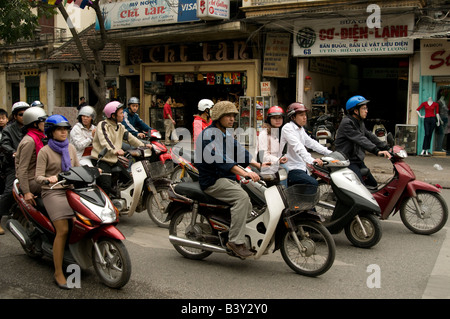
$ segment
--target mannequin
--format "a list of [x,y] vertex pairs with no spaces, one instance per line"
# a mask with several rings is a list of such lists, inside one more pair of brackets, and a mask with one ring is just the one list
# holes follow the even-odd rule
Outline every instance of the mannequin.
[[438,102],[439,106],[439,114],[441,121],[440,125],[437,130],[437,138],[436,149],[439,151],[445,151],[443,148],[443,144],[444,138],[447,133],[446,133],[448,121],[448,109],[445,101],[445,97],[441,96]]
[[[429,151],[431,144],[431,140],[433,132],[436,126],[439,126],[441,120],[439,114],[439,104],[433,101],[432,97],[429,97],[427,101],[424,102],[418,107],[416,111],[419,117],[424,119],[424,126],[425,132],[423,144],[423,149],[420,155],[430,156]],[[425,116],[421,115],[419,111],[423,108],[425,109]]]

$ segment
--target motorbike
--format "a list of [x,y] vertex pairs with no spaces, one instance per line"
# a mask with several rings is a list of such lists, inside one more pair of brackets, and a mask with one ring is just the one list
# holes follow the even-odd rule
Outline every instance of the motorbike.
[[[119,289],[128,283],[131,273],[131,263],[129,255],[123,241],[125,237],[116,227],[118,220],[118,212],[106,194],[95,184],[95,180],[100,174],[96,167],[84,167],[72,167],[68,172],[63,172],[58,175],[58,182],[51,187],[61,184],[74,185],[73,189],[66,189],[67,200],[74,211],[63,261],[67,264],[78,264],[81,269],[88,269],[92,266],[102,282],[109,287]],[[53,257],[52,249],[55,236],[55,229],[51,221],[40,197],[36,198],[37,206],[32,206],[25,201],[17,178],[13,186],[13,193],[16,203],[14,204],[12,217],[7,221],[6,226],[18,240],[27,255],[36,259],[44,256]]]
[[370,119],[366,121],[376,122],[375,123],[372,130],[373,134],[374,134],[381,140],[379,141],[387,142],[387,136],[388,134],[383,122],[387,122],[378,118],[376,119],[370,120]]
[[[380,184],[374,189],[369,190],[379,205],[381,210],[380,219],[385,220],[399,212],[403,224],[411,231],[415,233],[427,235],[435,233],[444,227],[448,218],[448,208],[446,203],[440,194],[440,187],[416,180],[414,172],[411,168],[404,160],[407,156],[407,152],[400,146],[394,145],[391,151],[392,156],[390,160],[393,166],[393,175],[387,182]],[[325,174],[319,177],[324,181],[321,185],[321,198],[325,203],[324,210],[332,208],[336,197],[327,184],[329,177]],[[363,177],[367,174],[369,170],[361,170]]]
[[[318,178],[323,179],[319,183],[320,200],[317,206],[318,213],[325,218],[324,226],[333,234],[337,234],[344,230],[347,238],[354,246],[362,248],[369,248],[375,246],[380,240],[382,236],[382,229],[379,221],[380,207],[374,197],[370,192],[360,181],[356,174],[348,168],[350,162],[341,152],[334,152],[326,156],[322,157],[323,167],[316,164],[310,166],[312,176]],[[328,199],[332,196],[333,200]]]
[[[143,147],[127,150],[124,157],[119,157],[119,163],[122,167],[114,167],[112,173],[112,185],[113,191],[112,202],[121,215],[127,215],[130,217],[136,212],[140,213],[145,210],[154,223],[161,227],[168,227],[164,222],[165,218],[165,210],[169,202],[167,191],[171,181],[168,177],[172,174],[174,167],[172,161],[163,162],[155,159],[154,153],[151,148]],[[99,155],[99,160],[103,157]]]
[[[244,190],[248,193],[253,204],[253,212],[247,217],[246,228],[246,244],[254,253],[254,258],[258,259],[269,252],[270,247],[274,246],[273,252],[280,249],[282,257],[289,267],[297,273],[307,276],[319,276],[328,271],[334,262],[335,256],[335,245],[334,240],[328,230],[321,224],[319,216],[312,210],[318,199],[317,188],[312,192],[303,185],[295,185],[291,188],[286,189],[278,183],[287,177],[285,169],[276,173],[263,176],[261,181],[255,182],[241,178],[240,183]],[[177,251],[186,258],[198,260],[204,259],[214,252],[225,253],[231,256],[238,257],[226,247],[231,220],[229,204],[218,200],[204,193],[201,189],[198,182],[181,182],[170,186],[169,196],[171,201],[167,209],[170,222],[169,231],[169,240]]]
[[171,151],[171,156],[175,164],[177,165],[174,170],[171,177],[172,183],[177,183],[183,181],[198,181],[199,172],[197,168],[193,164],[191,160],[193,157],[193,151],[187,156],[184,154],[180,154],[172,148]]
[[325,114],[318,117],[314,125],[312,135],[321,145],[326,147],[331,148],[334,142],[335,138],[335,128],[333,122],[329,120],[333,117],[327,114]]

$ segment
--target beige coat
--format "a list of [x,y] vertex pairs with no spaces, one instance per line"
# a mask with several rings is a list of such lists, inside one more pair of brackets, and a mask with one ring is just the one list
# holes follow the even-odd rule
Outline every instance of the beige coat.
[[19,144],[17,150],[16,156],[15,158],[16,176],[19,181],[21,191],[24,193],[39,193],[41,190],[41,186],[35,182],[36,159],[36,146],[34,141],[32,137],[28,135],[25,135]]
[[[45,184],[48,177],[53,176],[57,176],[61,171],[61,155],[52,150],[47,144],[40,151],[37,158],[36,171],[35,176],[36,182],[42,185],[42,190],[43,194],[46,190],[49,190],[52,185]],[[75,147],[71,144],[69,144],[69,151],[72,167],[80,166]],[[63,188],[63,186],[59,185],[53,189]]]
[[114,120],[107,119],[98,123],[95,135],[93,141],[93,149],[91,155],[94,159],[98,159],[98,155],[102,149],[107,148],[108,151],[102,160],[111,164],[115,164],[117,162],[118,158],[116,154],[113,153],[116,151],[122,149],[122,143],[126,142],[135,147],[144,146],[146,145],[130,133],[128,135],[128,141],[124,140],[124,135],[126,131],[125,127],[120,123],[117,124]]

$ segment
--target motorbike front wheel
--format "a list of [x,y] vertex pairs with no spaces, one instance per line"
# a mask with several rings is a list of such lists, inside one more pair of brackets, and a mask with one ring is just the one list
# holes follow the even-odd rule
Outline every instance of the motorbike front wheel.
[[400,210],[400,216],[403,223],[408,229],[415,233],[427,235],[432,234],[438,231],[446,224],[448,217],[448,207],[441,195],[436,193],[423,191],[417,191],[417,200],[420,208],[420,212],[418,212],[414,203],[413,198],[407,198],[402,202]]
[[[170,202],[168,191],[168,187],[158,187],[156,189],[157,193],[155,194],[151,193],[147,198],[146,206],[147,210],[149,216],[156,225],[163,228],[168,228],[170,221],[166,221],[167,215],[166,209]],[[157,200],[161,205],[161,209],[157,202]]]
[[[192,223],[192,212],[188,209],[178,211],[172,218],[169,227],[169,234],[178,237],[193,240],[198,240],[204,235],[213,235],[213,230],[206,217],[205,217],[198,212],[195,224]],[[174,244],[173,243],[174,248],[182,255],[187,258],[196,260],[200,260],[205,258],[212,254],[212,252],[196,248]]]
[[[380,222],[378,217],[371,213],[366,214],[359,214],[359,218],[361,222],[361,224],[359,222],[356,218],[357,217],[353,218],[351,222],[345,226],[345,232],[346,236],[351,243],[355,246],[361,248],[369,248],[374,246],[381,240],[382,234],[382,230]],[[360,225],[362,224],[364,228],[364,231]]]
[[335,243],[333,237],[325,227],[318,222],[310,220],[305,220],[296,222],[297,231],[294,233],[300,243],[300,247],[297,245],[297,241],[292,236],[291,232],[286,232],[282,239],[280,250],[283,258],[287,265],[296,272],[302,275],[313,277],[321,275],[330,269],[334,262],[336,251]]
[[93,246],[92,257],[94,268],[101,281],[107,286],[111,288],[118,289],[126,285],[130,279],[131,273],[131,261],[126,248],[122,241],[110,238],[102,238],[97,243],[99,251]]

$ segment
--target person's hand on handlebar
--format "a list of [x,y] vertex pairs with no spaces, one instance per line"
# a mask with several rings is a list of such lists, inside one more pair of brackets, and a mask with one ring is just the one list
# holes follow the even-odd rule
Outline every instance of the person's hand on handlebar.
[[123,156],[125,155],[125,151],[121,149],[117,149],[119,150],[114,151],[114,155],[115,154],[119,156]]
[[387,151],[379,151],[377,155],[381,157],[382,156],[389,159],[392,157],[390,153]]
[[322,166],[323,166],[323,161],[319,158],[317,158],[313,160],[313,166],[316,162],[317,165]]
[[260,176],[256,173],[252,171],[248,172],[249,171],[245,171],[245,174],[244,172],[243,177],[248,178],[246,179],[250,179],[254,182],[256,182],[260,180]]
[[47,178],[48,182],[51,184],[57,183],[58,181],[58,177],[56,176],[51,176]]

